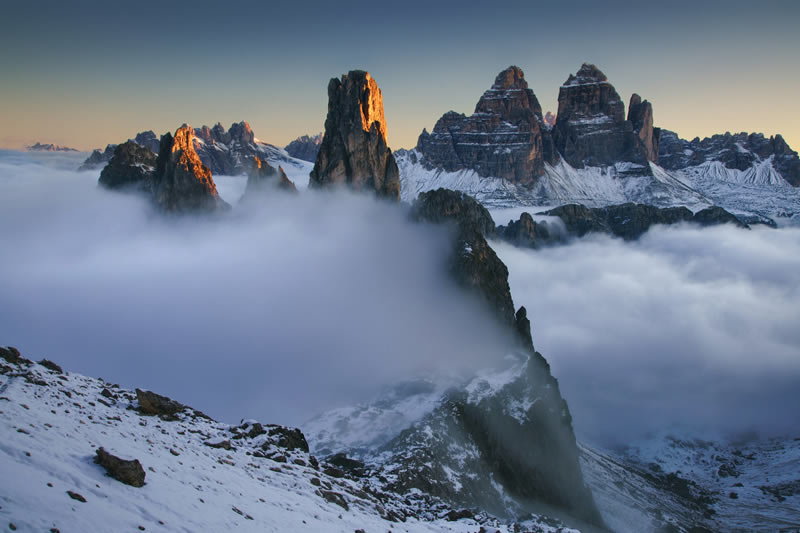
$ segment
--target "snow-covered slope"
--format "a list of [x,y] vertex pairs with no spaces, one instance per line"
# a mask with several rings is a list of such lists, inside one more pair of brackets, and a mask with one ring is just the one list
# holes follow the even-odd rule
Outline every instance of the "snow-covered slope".
[[800,188],[792,187],[778,174],[769,158],[744,171],[726,168],[722,163],[714,161],[672,172],[651,163],[649,169],[628,163],[621,163],[608,167],[573,168],[563,161],[555,166],[545,165],[545,174],[530,188],[515,185],[499,178],[481,177],[471,170],[452,172],[427,167],[416,150],[406,151],[399,150],[396,154],[401,180],[401,198],[411,203],[419,193],[441,187],[467,192],[489,208],[508,208],[526,206],[552,206],[570,203],[580,203],[593,208],[629,202],[648,204],[660,207],[685,206],[694,211],[713,205],[718,205],[750,221],[766,218],[789,224],[800,224]]
[[689,437],[679,437],[667,433],[641,442],[634,443],[623,452],[605,452],[582,445],[582,469],[608,524],[616,531],[659,531],[667,522],[684,530],[699,525],[713,531],[796,531],[800,526],[800,438],[754,439],[746,443],[715,442]]
[[437,169],[427,168],[421,161],[421,157],[417,150],[396,152],[401,181],[401,198],[406,201],[412,201],[419,193],[441,187],[465,192],[473,196],[486,206],[494,208],[503,207],[557,205],[568,203],[580,203],[593,207],[629,202],[646,203],[662,207],[685,205],[691,209],[698,210],[711,205],[712,201],[656,165],[647,168],[629,163],[619,163],[610,167],[589,167],[578,169],[572,167],[562,160],[555,166],[545,164],[545,172],[532,187],[517,186],[503,179],[479,177],[472,169],[452,173]]
[[[173,416],[145,416],[136,393],[98,379],[58,371],[23,359],[13,362],[2,358],[0,366],[0,525],[20,531],[272,531],[401,531],[412,532],[435,531],[474,532],[482,527],[488,532],[513,530],[483,513],[474,518],[454,517],[451,510],[422,493],[404,495],[385,492],[375,479],[359,479],[316,459],[308,453],[300,431],[248,421],[233,426],[216,422],[187,407]],[[138,459],[145,469],[145,485],[137,488],[112,479],[92,460],[98,447],[125,459]],[[543,532],[565,531],[536,518],[521,530]]]
[[800,188],[793,187],[777,175],[770,161],[763,161],[757,166],[744,171],[727,168],[719,162],[713,161],[671,172],[671,174],[688,186],[700,191],[714,203],[735,214],[749,215],[754,214],[770,218],[784,224],[795,225],[800,224]]

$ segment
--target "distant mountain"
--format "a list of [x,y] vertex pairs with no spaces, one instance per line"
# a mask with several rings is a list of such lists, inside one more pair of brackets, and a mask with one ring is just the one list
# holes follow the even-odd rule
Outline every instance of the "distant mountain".
[[410,202],[421,192],[444,187],[467,192],[491,207],[548,206],[575,203],[596,207],[632,202],[662,207],[685,206],[696,211],[716,204],[750,221],[772,218],[800,224],[800,160],[780,135],[766,139],[762,134],[717,135],[708,139],[682,140],[673,132],[655,127],[653,105],[634,93],[626,117],[624,104],[608,78],[595,65],[583,64],[575,75],[570,75],[559,90],[559,113],[546,120],[519,67],[510,67],[499,74],[491,88],[480,99],[471,117],[450,111],[441,117],[430,134],[424,129],[414,150],[395,152],[402,182],[401,197]]
[[284,148],[289,155],[295,158],[311,162],[315,162],[322,142],[323,136],[321,132],[313,136],[305,135],[299,137],[291,142]]
[[[250,125],[246,122],[233,123],[227,131],[220,123],[212,127],[205,126],[194,128],[193,145],[200,159],[211,171],[215,175],[243,175],[249,172],[251,163],[256,156],[261,160],[276,166],[282,165],[296,183],[307,183],[307,176],[310,170],[308,162],[294,158],[282,149],[257,139]],[[81,165],[80,170],[93,170],[104,167],[113,155],[116,144],[108,144],[104,151],[96,150]],[[159,150],[159,137],[150,130],[138,134],[129,140],[149,149],[157,155]],[[298,181],[297,174],[302,176]]]
[[72,148],[58,145],[50,144],[44,144],[37,142],[33,145],[29,146],[26,148],[28,151],[51,152],[78,152],[79,150]]

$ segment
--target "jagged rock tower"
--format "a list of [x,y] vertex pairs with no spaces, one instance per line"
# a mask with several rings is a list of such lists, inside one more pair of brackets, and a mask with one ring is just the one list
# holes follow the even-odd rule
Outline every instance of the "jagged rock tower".
[[558,100],[559,105],[556,123],[553,129],[553,138],[557,149],[568,163],[577,169],[586,166],[608,166],[620,162],[629,162],[644,166],[650,161],[656,161],[658,152],[657,135],[652,126],[652,106],[637,95],[631,100],[631,113],[626,121],[624,105],[618,93],[602,71],[592,64],[584,63],[575,75],[570,75],[560,89]]
[[334,78],[330,80],[328,87],[328,112],[325,124],[325,133],[313,170],[310,175],[310,187],[317,188],[336,185],[346,185],[356,190],[373,191],[380,196],[398,200],[400,191],[399,171],[393,155],[387,144],[387,129],[381,92],[377,84],[368,72],[356,70],[342,76],[341,80]]
[[154,179],[153,196],[155,202],[162,210],[171,212],[192,211],[214,211],[230,207],[218,194],[211,172],[202,162],[195,151],[193,143],[194,131],[190,126],[184,124],[173,136],[169,133],[162,135]]

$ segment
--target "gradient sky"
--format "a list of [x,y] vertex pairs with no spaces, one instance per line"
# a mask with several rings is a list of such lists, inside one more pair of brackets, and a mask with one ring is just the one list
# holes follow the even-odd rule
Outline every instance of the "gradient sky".
[[88,149],[122,141],[147,128],[162,133],[186,122],[195,126],[248,120],[259,138],[281,146],[301,134],[322,131],[326,112],[328,79],[356,68],[369,70],[382,88],[392,148],[412,147],[423,127],[431,129],[438,117],[450,109],[469,114],[498,72],[512,63],[522,67],[544,110],[555,110],[559,85],[584,62],[593,62],[605,72],[626,103],[634,91],[653,102],[656,125],[674,130],[686,138],[728,131],[759,131],[769,135],[781,133],[795,150],[800,148],[800,104],[798,100],[800,35],[800,1],[641,2],[434,2],[319,2],[313,1],[195,2],[103,1],[50,2],[9,0],[0,7],[0,146],[18,148],[38,140]]

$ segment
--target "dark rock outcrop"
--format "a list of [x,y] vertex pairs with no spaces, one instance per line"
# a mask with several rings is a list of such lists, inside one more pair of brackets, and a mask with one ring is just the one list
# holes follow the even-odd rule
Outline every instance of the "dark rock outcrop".
[[168,212],[199,211],[209,212],[229,208],[228,204],[221,199],[218,193],[210,170],[203,164],[195,151],[193,142],[194,131],[190,126],[184,125],[173,136],[168,133],[162,136],[157,160],[153,186],[153,194],[155,202],[161,209]]
[[130,189],[145,192],[150,192],[152,188],[154,172],[156,167],[156,156],[151,150],[132,141],[128,141],[115,147],[111,159],[101,172],[98,183],[102,186],[109,189]]
[[172,416],[184,410],[185,406],[169,398],[149,391],[138,389],[135,390],[139,408],[139,412],[146,415],[157,415]]
[[104,468],[111,477],[125,484],[135,487],[142,487],[145,483],[145,472],[141,464],[137,459],[131,460],[124,460],[109,453],[102,446],[96,450],[94,462]]
[[514,308],[508,283],[508,269],[487,242],[486,236],[492,236],[495,231],[495,225],[487,209],[473,198],[463,193],[446,189],[438,189],[420,194],[412,209],[412,215],[415,220],[436,223],[450,223],[454,229],[449,265],[451,275],[459,285],[473,291],[481,296],[501,322],[514,330],[515,326]]
[[741,228],[747,228],[749,227],[734,215],[719,206],[711,206],[695,213],[691,221],[702,226],[708,226],[724,224],[732,224]]
[[796,187],[800,185],[800,156],[790,148],[781,135],[766,137],[760,133],[725,133],[702,139],[696,138],[690,141],[682,139],[674,132],[667,130],[662,130],[659,148],[659,164],[669,170],[679,170],[712,161],[720,161],[726,168],[744,171],[748,171],[761,162],[771,158],[772,166],[786,182]]
[[85,161],[81,165],[77,170],[81,171],[93,170],[98,168],[102,168],[110,161],[113,156],[115,148],[119,145],[113,144],[108,144],[105,149],[106,150],[95,149]]
[[[518,338],[520,350],[516,378],[497,390],[479,383],[461,390],[453,388],[438,408],[386,444],[378,453],[391,455],[379,474],[391,479],[388,487],[403,493],[415,488],[458,506],[479,508],[500,514],[530,510],[543,503],[594,525],[603,526],[591,493],[585,486],[578,460],[578,452],[568,407],[544,357],[534,350],[529,320],[524,306],[515,313],[508,283],[508,270],[489,245],[485,237],[495,235],[495,225],[488,211],[474,199],[463,193],[445,189],[421,193],[412,209],[412,217],[419,221],[450,224],[455,228],[449,269],[456,282],[481,296],[499,319]],[[514,512],[492,483],[499,484],[515,504]],[[524,405],[516,412],[510,405]]]
[[63,370],[61,366],[54,362],[47,359],[43,359],[38,362],[39,366],[40,365],[55,373],[59,374],[63,374]]
[[315,162],[324,136],[321,132],[313,136],[305,135],[299,137],[288,144],[285,148],[286,152],[292,157],[306,161]]
[[558,159],[552,140],[543,118],[540,104],[525,80],[520,67],[512,66],[499,73],[492,87],[483,94],[470,117],[451,111],[440,117],[431,133],[424,130],[418,139],[417,150],[423,155],[425,164],[452,172],[471,168],[481,176],[490,176],[502,178],[518,184],[531,185],[544,171],[544,162],[555,163]]
[[[552,132],[555,144],[559,152],[570,165],[576,168],[587,166],[608,166],[620,162],[631,162],[645,167],[648,160],[644,147],[631,122],[625,119],[624,105],[620,97],[605,75],[594,65],[584,63],[575,75],[570,75],[559,91],[557,120]],[[647,109],[639,109],[637,112],[643,117]]]
[[[103,151],[98,149],[94,150],[78,169],[79,171],[92,170],[105,167],[107,163],[111,160],[118,145],[109,143]],[[134,142],[140,146],[148,149],[152,152],[157,155],[159,150],[159,140],[153,131],[149,130],[147,131],[138,133],[133,139],[129,139],[129,142]]]
[[544,214],[561,218],[570,234],[580,237],[590,233],[604,233],[630,240],[637,239],[653,226],[659,224],[667,225],[683,222],[689,222],[705,225],[732,223],[740,227],[746,227],[733,215],[719,207],[711,207],[694,214],[685,207],[660,208],[648,205],[627,203],[607,207],[591,208],[578,204],[565,205],[545,212]]
[[267,192],[276,189],[293,192],[297,192],[295,185],[287,176],[282,167],[277,170],[266,162],[261,160],[258,156],[254,156],[251,169],[248,174],[248,179],[242,201],[256,194]]
[[507,226],[500,226],[497,230],[498,235],[503,239],[518,246],[524,247],[537,248],[544,245],[549,244],[556,239],[555,235],[549,228],[547,222],[536,222],[529,213],[523,212],[517,221],[510,220]]
[[372,191],[379,196],[397,200],[400,192],[399,170],[391,151],[387,145],[386,128],[381,91],[373,78],[365,71],[351,71],[340,79],[332,78],[328,86],[328,112],[325,124],[325,134],[310,179],[310,186],[318,188],[345,184],[355,190]]

